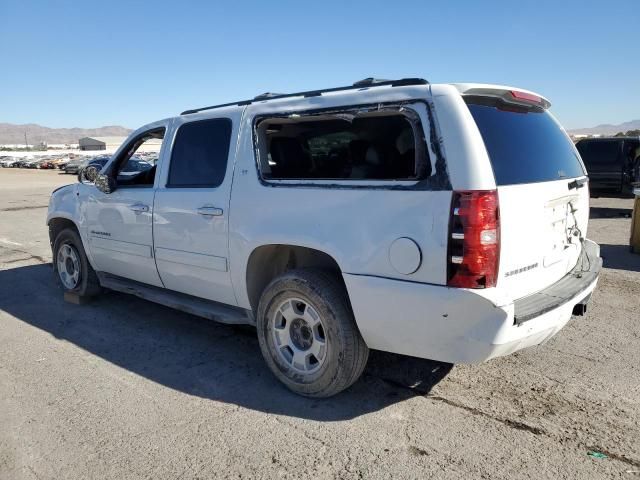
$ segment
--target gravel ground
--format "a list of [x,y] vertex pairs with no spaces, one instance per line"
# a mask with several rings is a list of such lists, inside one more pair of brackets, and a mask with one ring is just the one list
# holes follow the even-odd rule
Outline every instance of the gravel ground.
[[[363,378],[346,392],[329,400],[308,400],[291,394],[266,370],[252,329],[223,326],[122,294],[110,293],[83,307],[65,303],[52,278],[45,214],[50,190],[76,179],[56,172],[0,169],[0,479],[133,478],[336,478],[640,478],[640,256],[628,253],[631,200],[593,199],[589,237],[601,244],[605,268],[586,317],[576,317],[549,343],[477,366],[457,366],[374,352]],[[588,451],[602,452],[607,458],[593,458]]]

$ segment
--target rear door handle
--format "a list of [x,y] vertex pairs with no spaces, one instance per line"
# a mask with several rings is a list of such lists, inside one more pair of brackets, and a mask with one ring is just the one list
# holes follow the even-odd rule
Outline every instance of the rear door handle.
[[150,206],[139,203],[135,204],[131,205],[130,204],[129,209],[137,213],[147,212],[149,211],[149,207]]
[[204,216],[222,216],[224,211],[220,208],[215,207],[206,205],[201,207],[197,209],[197,213]]

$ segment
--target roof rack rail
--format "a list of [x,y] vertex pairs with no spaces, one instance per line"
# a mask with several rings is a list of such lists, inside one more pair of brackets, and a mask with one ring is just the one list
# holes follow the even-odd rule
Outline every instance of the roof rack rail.
[[252,99],[204,107],[183,111],[181,115],[192,114],[207,110],[231,106],[239,106],[250,105],[251,103],[299,96],[308,97],[320,96],[325,93],[367,88],[381,86],[389,86],[394,87],[398,86],[419,85],[426,85],[430,82],[421,78],[407,78],[392,80],[377,79],[370,77],[365,79],[358,81],[353,84],[348,86],[298,92],[297,93],[281,94],[267,92],[257,96]]

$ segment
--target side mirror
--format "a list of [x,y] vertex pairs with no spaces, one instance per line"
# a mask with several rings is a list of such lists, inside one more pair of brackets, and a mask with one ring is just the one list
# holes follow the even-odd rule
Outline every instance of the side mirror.
[[94,183],[99,173],[98,167],[93,166],[88,166],[80,170],[79,174],[81,182],[86,183]]
[[96,177],[94,182],[97,189],[106,194],[109,194],[116,190],[117,185],[115,179],[110,176],[103,174],[98,173]]

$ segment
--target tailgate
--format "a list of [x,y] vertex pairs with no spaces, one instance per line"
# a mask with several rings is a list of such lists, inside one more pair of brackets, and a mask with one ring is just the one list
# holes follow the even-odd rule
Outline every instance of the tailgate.
[[567,274],[576,264],[582,248],[580,238],[586,234],[589,211],[588,188],[569,189],[567,180],[550,182],[498,187],[501,223],[500,260],[497,287],[505,289],[512,298],[517,299],[536,292],[556,282]]
[[493,170],[497,187],[500,212],[500,251],[499,272],[496,286],[506,291],[513,300],[533,294],[560,280],[576,265],[582,249],[581,239],[586,238],[589,209],[589,196],[584,168],[575,147],[562,128],[545,108],[549,105],[530,93],[525,100],[515,103],[508,101],[514,94],[510,91],[504,94],[492,90],[492,96],[474,95],[464,98],[482,136]]

